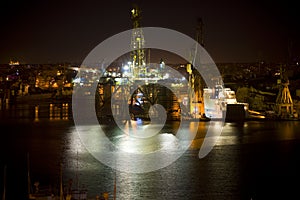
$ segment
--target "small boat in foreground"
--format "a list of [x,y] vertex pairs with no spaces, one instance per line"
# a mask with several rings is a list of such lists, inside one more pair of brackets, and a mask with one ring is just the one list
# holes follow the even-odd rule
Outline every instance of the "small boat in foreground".
[[4,169],[3,184],[4,188],[3,186],[3,193],[2,200],[6,200],[6,166],[5,164]]
[[28,187],[28,200],[64,200],[63,196],[62,179],[62,175],[61,173],[61,178],[60,189],[59,194],[56,194],[56,188],[53,188],[51,185],[47,186],[40,185],[40,183],[41,182],[37,181],[32,185],[31,181],[30,172],[29,153],[27,156],[27,169]]

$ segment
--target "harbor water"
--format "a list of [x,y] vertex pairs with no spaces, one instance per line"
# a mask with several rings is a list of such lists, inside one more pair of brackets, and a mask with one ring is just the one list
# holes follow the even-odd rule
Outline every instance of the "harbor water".
[[[0,144],[1,195],[5,187],[7,200],[16,200],[27,199],[28,189],[28,170],[29,168],[31,184],[38,180],[42,186],[51,184],[55,187],[59,186],[60,174],[60,163],[63,167],[63,185],[67,185],[71,178],[74,184],[87,189],[89,199],[96,199],[96,195],[100,196],[107,191],[111,200],[115,194],[116,199],[124,200],[143,199],[217,199],[270,199],[274,197],[285,199],[299,198],[300,162],[300,121],[248,121],[241,123],[225,123],[220,136],[211,152],[201,160],[198,155],[207,130],[213,122],[200,122],[196,127],[194,122],[190,122],[189,126],[185,127],[186,131],[197,129],[197,135],[187,150],[175,161],[166,167],[146,173],[130,173],[120,170],[115,170],[97,160],[82,143],[73,120],[71,104],[67,102],[52,103],[48,102],[37,102],[25,104],[2,105],[0,112],[1,137]],[[166,124],[161,134],[166,135],[162,141],[171,144],[168,149],[171,153],[177,149],[172,149],[172,138],[179,122],[177,121]],[[118,141],[118,145],[125,148],[132,148],[125,138],[121,139],[119,134],[112,134],[110,138],[113,141]],[[117,128],[108,125],[112,133],[118,132]],[[6,182],[4,185],[4,169],[6,165]],[[145,145],[136,143],[134,147]],[[148,145],[147,148],[157,148]],[[138,168],[142,166],[134,166]]]

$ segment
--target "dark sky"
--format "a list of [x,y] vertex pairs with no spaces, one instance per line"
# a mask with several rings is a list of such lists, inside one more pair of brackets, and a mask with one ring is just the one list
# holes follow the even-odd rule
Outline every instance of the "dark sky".
[[[269,62],[285,62],[288,57],[299,57],[299,31],[298,8],[294,2],[289,0],[281,1],[252,1],[226,0],[222,1],[208,0],[173,0],[146,0],[139,3],[142,10],[142,26],[147,26],[170,28],[188,35],[194,39],[198,17],[202,18],[204,25],[204,38],[205,48],[211,56],[215,62],[255,62],[262,60]],[[1,0],[0,7],[0,63],[8,63],[10,59],[26,63],[81,62],[91,50],[104,40],[113,35],[132,28],[130,13],[132,0],[112,0],[108,1],[92,0],[71,1],[67,0]]]

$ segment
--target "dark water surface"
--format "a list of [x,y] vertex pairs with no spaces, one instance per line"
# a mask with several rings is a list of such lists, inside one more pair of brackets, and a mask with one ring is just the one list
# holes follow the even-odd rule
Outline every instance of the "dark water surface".
[[[44,104],[17,105],[8,108],[2,107],[0,111],[1,138],[0,142],[1,196],[3,189],[3,182],[4,166],[7,166],[6,200],[19,200],[26,199],[27,191],[27,157],[29,153],[31,179],[33,183],[36,179],[42,184],[59,184],[60,164],[63,163],[63,179],[65,186],[69,179],[78,180],[78,185],[83,186],[88,189],[88,197],[94,200],[96,195],[100,195],[108,191],[112,200],[115,180],[116,182],[116,197],[121,200],[134,199],[251,199],[271,199],[275,197],[283,197],[277,199],[299,199],[300,193],[299,187],[300,173],[300,121],[250,121],[242,124],[226,123],[217,144],[209,154],[201,160],[198,156],[199,150],[210,122],[200,122],[199,127],[195,127],[192,122],[186,130],[198,128],[198,134],[189,149],[175,162],[168,166],[159,170],[147,173],[136,174],[117,171],[99,162],[88,152],[80,140],[73,122],[70,104]],[[173,128],[178,126],[177,121],[165,127],[165,132],[172,136]]]

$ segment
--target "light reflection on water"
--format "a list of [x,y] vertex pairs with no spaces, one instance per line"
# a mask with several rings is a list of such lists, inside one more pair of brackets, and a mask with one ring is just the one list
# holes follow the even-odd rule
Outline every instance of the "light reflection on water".
[[[92,176],[81,177],[81,181],[90,186],[90,195],[94,196],[103,192],[109,192],[112,198],[113,191],[114,179],[117,181],[117,199],[168,199],[170,195],[175,199],[185,199],[189,197],[181,196],[180,192],[187,194],[189,190],[186,186],[193,180],[197,182],[197,175],[201,180],[201,186],[206,181],[206,186],[197,194],[191,194],[191,199],[196,199],[195,196],[200,197],[206,197],[208,190],[215,195],[218,194],[222,196],[221,188],[229,184],[227,190],[238,190],[241,179],[239,181],[240,167],[240,153],[234,148],[230,148],[240,144],[263,143],[278,140],[283,140],[300,139],[300,135],[295,132],[295,127],[299,126],[299,122],[282,122],[278,123],[270,122],[259,122],[251,121],[240,124],[232,123],[226,123],[221,136],[220,135],[213,150],[219,154],[212,153],[201,160],[198,158],[197,154],[202,144],[207,129],[210,123],[204,122],[197,127],[192,123],[186,128],[187,132],[198,127],[198,133],[185,154],[179,160],[167,167],[160,170],[143,174],[135,174],[117,171],[103,165],[94,159],[90,159],[89,162],[82,161],[79,169],[87,172],[84,174],[96,174]],[[111,139],[115,145],[129,153],[134,153],[138,152],[142,154],[156,150],[166,145],[169,152],[176,151],[177,142],[169,127],[178,127],[175,122],[165,128],[159,140],[151,141],[133,138],[125,134],[112,136]],[[66,154],[66,158],[73,158],[73,166],[76,162],[76,151],[80,152],[80,158],[91,156],[81,143],[75,128],[73,133],[71,133],[68,140],[73,141],[68,148],[71,149]],[[260,129],[264,127],[266,134],[261,134]],[[193,184],[190,192],[195,193]],[[101,183],[103,176],[106,184]],[[217,195],[217,199],[224,199]],[[230,195],[233,199],[238,199]],[[228,183],[231,179],[232,183]],[[199,161],[202,166],[199,166]]]
[[39,103],[17,104],[6,104],[4,108],[3,106],[0,110],[0,117],[7,117],[12,119],[16,119],[20,120],[21,119],[28,120],[32,119],[36,121],[47,119],[52,120],[67,120],[72,119],[72,112],[71,105],[69,102],[47,103],[41,102]]
[[[242,161],[248,160],[248,152],[255,151],[250,156],[256,156],[255,147],[260,146],[259,153],[272,152],[273,145],[287,141],[300,141],[299,127],[300,122],[286,121],[279,122],[265,121],[251,121],[239,124],[235,123],[226,123],[213,151],[201,160],[197,157],[208,127],[211,123],[201,121],[197,127],[192,121],[185,129],[187,134],[197,128],[197,135],[186,152],[175,162],[168,166],[156,171],[139,174],[129,173],[118,171],[104,165],[93,157],[82,143],[74,125],[68,125],[59,124],[65,128],[59,128],[57,121],[69,121],[72,117],[69,112],[62,114],[66,106],[55,104],[41,105],[24,105],[15,109],[10,109],[8,113],[0,112],[1,116],[9,116],[13,119],[29,119],[30,123],[34,122],[41,125],[39,129],[28,128],[24,134],[30,134],[32,138],[27,138],[30,148],[35,148],[35,152],[45,157],[57,153],[63,158],[64,174],[64,183],[70,178],[78,181],[79,186],[85,185],[88,189],[89,197],[94,198],[97,194],[100,195],[104,192],[109,192],[111,200],[113,195],[114,183],[116,179],[117,199],[241,199],[240,196],[243,191],[250,194],[253,192],[253,188],[248,189],[242,184],[248,173],[255,174]],[[166,157],[178,147],[175,135],[179,122],[173,122],[166,125],[161,132],[159,137],[154,140],[143,140],[131,137],[116,130],[106,135],[115,145],[108,147],[93,146],[97,150],[105,150],[109,149],[113,150],[117,147],[129,153],[137,152],[141,154],[145,154],[164,147],[166,151]],[[292,147],[284,149],[275,149],[283,155],[269,156],[273,158],[282,157],[286,163],[280,165],[285,169],[290,169],[287,164],[292,163],[296,166],[283,152],[292,151],[296,147]],[[44,171],[44,175],[56,173],[57,168],[45,163],[40,166]],[[265,161],[266,157],[264,153],[257,161],[258,170]],[[275,176],[279,172],[273,169],[268,171],[268,176]],[[42,127],[44,122],[48,125],[46,131]],[[281,164],[276,160],[271,160],[271,163]],[[246,150],[241,149],[251,146],[256,146]],[[22,140],[16,143],[21,144],[27,142]],[[59,145],[62,145],[62,153],[60,150]],[[250,166],[255,164],[245,162]],[[93,141],[94,137],[88,138]],[[283,174],[289,173],[286,170]],[[87,128],[87,132],[92,130]],[[65,114],[69,117],[64,118]],[[245,153],[246,158],[242,157]],[[263,172],[260,177],[264,176]]]
[[[170,174],[166,174],[166,181],[160,173],[167,173],[163,171],[150,172],[144,174],[135,174],[117,171],[103,165],[92,157],[81,142],[76,128],[74,127],[66,139],[66,141],[70,141],[66,148],[65,155],[67,166],[67,176],[72,177],[76,174],[76,170],[78,170],[85,174],[93,173],[93,177],[87,176],[80,176],[79,178],[82,183],[89,186],[91,196],[95,196],[107,191],[112,195],[114,179],[116,179],[119,199],[156,199],[161,198],[160,195],[167,195],[167,191],[162,190],[162,185],[168,184],[169,189],[173,190],[174,188],[172,180],[178,175],[173,173],[181,171],[173,167],[167,167]],[[115,146],[114,147],[100,146],[99,143],[94,143],[99,146],[95,146],[92,148],[101,151],[114,151],[116,146],[120,150],[130,154],[131,153],[147,154],[162,148],[166,151],[165,156],[170,156],[172,152],[177,151],[178,145],[178,141],[173,133],[172,127],[178,127],[177,122],[175,122],[166,126],[157,137],[154,137],[146,139],[131,137],[125,133],[121,134],[117,134],[109,137]],[[81,128],[85,130],[85,131],[94,136],[90,138],[91,142],[97,137],[97,133],[93,131],[93,126],[87,126]],[[204,128],[203,130],[199,130],[198,138],[203,137],[207,125],[204,123],[198,126]],[[195,123],[191,123],[189,127],[185,127],[188,133],[190,129],[195,129]],[[101,183],[102,178],[105,177],[105,184]],[[165,160],[157,160],[157,162],[162,162]],[[121,159],[117,162],[122,162],[122,157]],[[117,133],[120,131],[115,128]],[[142,166],[133,166],[136,167],[144,167]],[[176,176],[172,178],[172,174]]]

